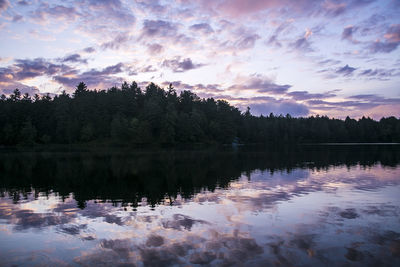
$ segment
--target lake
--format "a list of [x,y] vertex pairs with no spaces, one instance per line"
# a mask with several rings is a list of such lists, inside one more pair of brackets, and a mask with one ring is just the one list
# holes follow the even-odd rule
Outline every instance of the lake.
[[400,145],[305,146],[288,147],[228,147],[201,149],[159,150],[97,149],[54,149],[44,150],[0,149],[0,266],[171,266],[206,265],[229,266],[400,266]]

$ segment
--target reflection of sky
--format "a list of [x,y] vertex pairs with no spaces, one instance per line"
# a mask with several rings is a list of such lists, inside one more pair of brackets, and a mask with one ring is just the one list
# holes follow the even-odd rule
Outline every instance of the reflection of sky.
[[0,199],[0,261],[6,264],[22,263],[62,265],[72,264],[93,266],[102,264],[112,265],[132,262],[152,266],[178,264],[225,264],[242,263],[247,265],[268,264],[288,265],[297,264],[318,265],[322,264],[335,265],[354,263],[361,266],[367,263],[394,266],[399,263],[400,233],[399,168],[386,168],[377,165],[364,169],[358,166],[349,169],[345,167],[334,167],[322,171],[302,169],[296,169],[290,173],[284,172],[271,173],[258,171],[251,173],[250,182],[244,174],[238,181],[232,181],[229,188],[200,192],[190,199],[177,198],[172,205],[158,205],[153,209],[145,204],[135,208],[90,200],[85,209],[79,209],[72,195],[63,202],[55,193],[48,196],[40,195],[36,200],[30,196],[16,204],[7,196]]

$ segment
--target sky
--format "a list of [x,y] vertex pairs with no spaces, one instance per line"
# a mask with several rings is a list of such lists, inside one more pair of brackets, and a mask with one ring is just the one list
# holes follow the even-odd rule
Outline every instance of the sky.
[[31,95],[48,93],[59,94],[64,90],[71,94],[79,82],[84,81],[91,90],[102,90],[122,83],[135,81],[143,88],[151,81],[165,88],[171,83],[178,91],[190,90],[201,97],[226,100],[242,110],[249,106],[253,114],[289,114],[296,116],[326,115],[337,118],[369,116],[376,119],[391,116],[400,117],[400,0],[174,0],[168,1],[80,0],[47,1],[35,0],[0,0],[0,94],[10,94],[16,88]]

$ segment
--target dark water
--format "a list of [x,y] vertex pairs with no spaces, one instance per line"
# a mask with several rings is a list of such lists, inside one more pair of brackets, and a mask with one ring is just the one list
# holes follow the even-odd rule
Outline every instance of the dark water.
[[87,151],[26,151],[0,150],[0,266],[22,265],[27,266],[167,266],[171,265],[272,266],[400,266],[400,146],[313,146],[270,148],[240,147],[235,149],[141,151],[133,152],[117,150]]

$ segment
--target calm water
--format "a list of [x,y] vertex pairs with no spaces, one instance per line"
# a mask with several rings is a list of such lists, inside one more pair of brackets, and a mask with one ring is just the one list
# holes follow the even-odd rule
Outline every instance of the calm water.
[[48,152],[0,151],[0,265],[97,266],[143,266],[194,265],[198,264],[232,266],[400,266],[400,146],[310,146],[274,149],[270,148],[259,149],[244,147],[235,149],[184,151],[133,152],[121,151],[56,151]]

